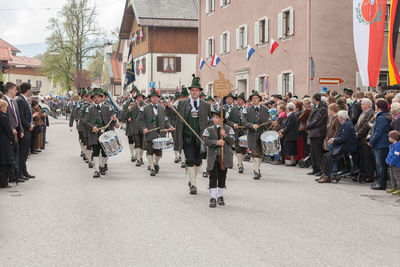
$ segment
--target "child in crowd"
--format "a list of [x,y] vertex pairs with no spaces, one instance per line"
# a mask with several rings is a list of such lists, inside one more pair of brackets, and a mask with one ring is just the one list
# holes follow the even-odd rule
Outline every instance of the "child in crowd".
[[400,196],[400,145],[399,140],[400,134],[398,131],[394,130],[390,132],[389,133],[389,140],[391,144],[389,147],[389,152],[386,159],[386,162],[389,166],[390,175],[391,183],[391,188],[387,189],[387,192],[396,195]]

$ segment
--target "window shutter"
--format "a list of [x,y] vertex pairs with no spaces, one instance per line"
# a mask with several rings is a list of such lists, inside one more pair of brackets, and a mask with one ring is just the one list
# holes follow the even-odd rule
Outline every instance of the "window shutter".
[[290,35],[293,36],[294,34],[294,9],[290,9],[290,16],[289,25],[290,23],[289,27]]
[[259,39],[260,26],[259,26],[260,24],[258,20],[256,23],[255,21],[254,32],[254,42],[256,46],[257,44],[258,46],[259,42],[260,37]]
[[289,93],[290,91],[293,95],[294,91],[294,76],[291,72],[291,74],[289,74]]
[[259,78],[258,76],[255,80],[255,85],[254,89],[255,87],[255,91],[259,92],[260,88],[259,87]]
[[212,4],[211,8],[211,12],[215,11],[215,0],[211,0],[211,4]]
[[209,46],[208,42],[209,44],[209,39],[206,39],[205,43],[206,42],[205,48],[206,50],[206,58],[209,58]]
[[220,0],[220,7],[223,7],[224,5],[224,0]]
[[236,31],[236,50],[239,50],[240,48],[240,38],[239,34],[240,36],[239,32],[239,28],[237,28]]
[[248,26],[246,26],[248,25],[244,26],[244,48],[247,48],[248,44]]
[[157,57],[157,72],[162,72],[162,69],[163,57]]
[[206,0],[206,12],[204,13],[209,14],[209,8],[210,10],[209,4],[209,0]]
[[177,57],[175,58],[176,64],[176,72],[181,72],[181,57]]
[[227,53],[231,52],[230,51],[230,44],[231,40],[230,33],[228,30],[227,35]]
[[278,38],[281,39],[282,39],[283,35],[282,27],[283,21],[283,15],[284,14],[280,13],[278,15]]
[[223,48],[223,44],[224,46],[223,42],[223,38],[224,34],[223,32],[220,36],[220,54],[222,55],[224,53]]
[[216,38],[212,37],[212,55],[216,54],[215,53],[215,39]]
[[143,58],[142,61],[142,69],[143,67],[142,73],[145,74],[146,70],[146,58]]
[[269,42],[269,19],[267,18],[265,18],[265,42]]
[[278,75],[278,94],[282,95],[282,75]]

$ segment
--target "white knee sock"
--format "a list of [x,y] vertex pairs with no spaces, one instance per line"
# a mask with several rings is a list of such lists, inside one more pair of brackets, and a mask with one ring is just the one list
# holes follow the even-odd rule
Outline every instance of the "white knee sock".
[[253,158],[253,167],[255,172],[258,172],[259,167],[258,166],[258,159],[257,158]]
[[243,164],[244,155],[240,153],[236,153],[237,158],[238,160],[238,164],[240,168],[241,166],[242,168]]
[[136,156],[137,160],[140,160],[142,156],[141,155],[141,149],[140,148],[136,148],[135,150],[136,152]]
[[100,156],[100,167],[104,167],[107,162],[106,161],[107,157],[104,157]]
[[262,158],[258,158],[257,161],[257,167],[258,165],[257,169],[260,170],[260,167],[262,162]]
[[185,162],[186,159],[184,153],[181,153],[181,156],[182,162]]
[[144,150],[142,149],[140,149],[140,159],[144,158],[143,157]]
[[201,170],[202,165],[198,166],[194,166],[195,170],[195,179],[196,179],[198,175]]
[[179,152],[178,151],[174,151],[175,157],[176,158],[180,157],[179,156]]
[[88,149],[86,149],[87,153],[88,154],[86,154],[89,161],[90,162],[92,162],[92,150]]
[[84,146],[82,142],[80,142],[81,153],[82,152],[84,152],[85,151]]
[[94,170],[98,170],[96,168],[96,166],[100,168],[100,157],[93,157],[93,166]]
[[135,157],[135,153],[134,144],[129,144],[130,154],[131,152],[131,157]]
[[222,197],[223,195],[224,188],[218,188],[218,197]]
[[151,169],[154,169],[154,157],[153,156],[147,155],[148,162]]
[[212,198],[216,199],[217,197],[217,188],[210,188],[210,192],[211,198]]
[[187,171],[191,185],[194,186],[196,186],[196,180],[195,167],[187,167]]
[[155,156],[155,165],[159,165],[159,162],[161,158],[161,156]]

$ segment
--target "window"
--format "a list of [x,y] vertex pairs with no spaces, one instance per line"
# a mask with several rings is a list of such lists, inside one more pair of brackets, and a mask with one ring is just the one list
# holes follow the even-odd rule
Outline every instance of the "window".
[[385,32],[388,32],[389,31],[389,27],[390,13],[390,2],[389,0],[386,6],[385,24]]
[[215,10],[215,0],[206,0],[206,14],[210,14],[214,12]]
[[139,75],[140,73],[140,62],[138,59],[135,63],[136,75]]
[[181,72],[181,57],[157,57],[157,71],[160,72],[165,72],[170,73]]
[[257,76],[255,83],[255,87],[256,91],[258,91],[260,93],[266,93],[266,75],[262,75],[258,77]]
[[221,7],[225,7],[232,1],[228,0],[220,0],[220,5]]
[[240,27],[236,30],[236,46],[237,50],[244,50],[247,48],[248,42],[247,38],[248,34],[248,29],[247,25],[244,25]]
[[255,23],[255,45],[260,45],[265,44],[268,42],[269,38],[269,21],[267,17],[264,17]]
[[278,14],[278,38],[280,39],[284,39],[289,38],[294,35],[294,10],[291,8],[289,8],[282,11],[282,12]]
[[228,54],[230,51],[230,34],[227,30],[227,32],[222,33],[220,37],[220,53],[221,55]]
[[388,86],[389,84],[389,75],[388,71],[381,71],[379,75],[379,84],[382,86]]
[[28,84],[31,84],[31,80],[29,78],[27,81]]
[[143,58],[141,61],[141,70],[142,74],[145,74],[146,68],[146,58]]
[[22,80],[20,79],[16,79],[16,85],[18,86],[22,84]]
[[206,55],[208,59],[211,59],[215,53],[215,41],[214,37],[211,37],[206,40]]
[[36,87],[42,87],[42,81],[38,80],[36,82]]
[[278,75],[278,94],[285,95],[289,92],[294,93],[294,77],[291,71],[285,71]]

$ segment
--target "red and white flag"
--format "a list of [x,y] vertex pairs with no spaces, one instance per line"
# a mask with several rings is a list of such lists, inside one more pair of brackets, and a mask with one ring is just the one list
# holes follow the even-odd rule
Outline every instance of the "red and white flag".
[[387,0],[353,0],[353,23],[354,43],[356,56],[362,83],[365,86],[374,87],[378,85],[383,53],[384,39],[385,21]]
[[143,39],[144,36],[143,31],[144,30],[140,30],[140,39]]
[[279,45],[275,40],[271,38],[270,45],[270,54],[273,54],[278,47]]

